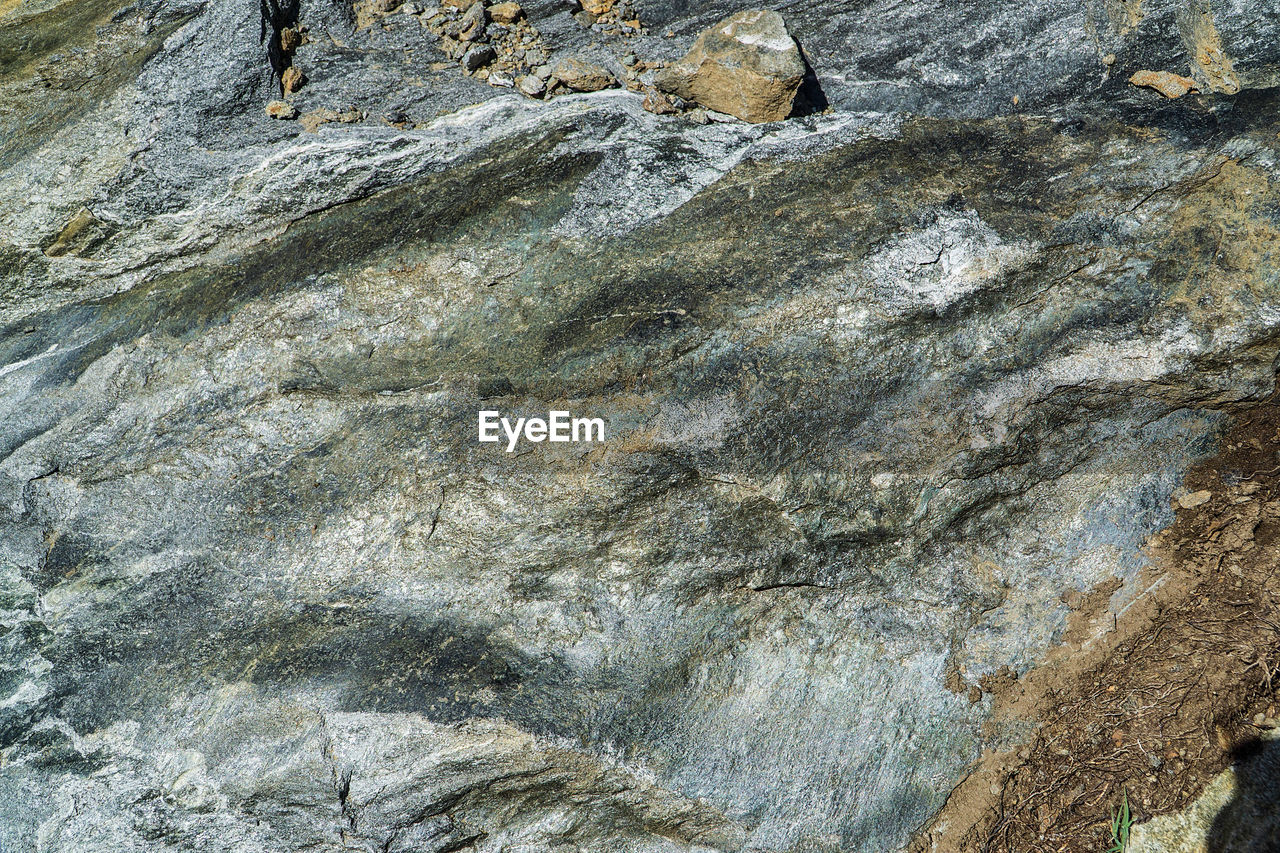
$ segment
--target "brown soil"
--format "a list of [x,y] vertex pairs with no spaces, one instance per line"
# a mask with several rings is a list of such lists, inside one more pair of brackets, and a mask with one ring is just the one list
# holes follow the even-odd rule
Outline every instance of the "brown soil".
[[1110,815],[1126,791],[1137,821],[1184,807],[1212,778],[1257,742],[1254,713],[1274,717],[1277,698],[1273,680],[1280,668],[1280,403],[1274,398],[1237,414],[1217,456],[1191,470],[1185,481],[1187,494],[1172,526],[1153,537],[1147,549],[1152,561],[1130,606],[1117,616],[1108,609],[1117,581],[1067,602],[1075,610],[1067,639],[1045,664],[1011,683],[993,684],[993,727],[1012,720],[1034,720],[1040,724],[1031,741],[1013,752],[987,752],[912,847],[913,852],[1014,853],[1046,851],[1097,853],[1108,846]]

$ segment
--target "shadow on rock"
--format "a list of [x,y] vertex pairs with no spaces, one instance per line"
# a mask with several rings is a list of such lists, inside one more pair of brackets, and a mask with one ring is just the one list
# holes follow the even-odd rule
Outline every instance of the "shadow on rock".
[[792,111],[790,117],[800,117],[824,112],[829,106],[829,102],[821,86],[818,78],[802,46],[797,42],[805,68],[805,74],[794,98]]
[[1231,799],[1215,818],[1207,837],[1206,853],[1280,853],[1280,739],[1264,740],[1254,739],[1235,750],[1234,772],[1236,780],[1236,789]]
[[268,59],[278,81],[286,70],[291,64],[293,47],[282,40],[282,31],[297,26],[300,10],[300,0],[260,0],[260,11],[262,22],[261,40],[268,40]]

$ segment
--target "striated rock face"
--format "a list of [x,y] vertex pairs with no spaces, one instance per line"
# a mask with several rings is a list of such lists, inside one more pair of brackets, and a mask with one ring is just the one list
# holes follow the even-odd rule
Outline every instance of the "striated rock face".
[[[610,90],[535,100],[464,74],[420,14],[387,5],[362,28],[350,3],[0,1],[0,847],[24,851],[780,851],[878,853],[906,848],[984,751],[1017,750],[1037,721],[992,717],[991,683],[1032,673],[1067,634],[1070,596],[1106,589],[1090,639],[1160,579],[1141,546],[1168,521],[1184,471],[1211,453],[1231,412],[1273,392],[1279,339],[1280,22],[1263,3],[913,2],[806,4],[784,10],[830,108],[766,126],[646,113],[642,91]],[[539,69],[573,57],[643,87],[735,6],[636,3],[644,31],[610,36],[550,0],[523,4]],[[477,442],[478,410],[533,417],[558,408],[607,422],[606,442],[504,446]],[[1190,76],[1200,90],[1172,101],[1126,81],[1144,68]],[[280,78],[294,66],[307,84],[285,96]],[[300,120],[272,119],[267,106],[281,98]]]
[[720,22],[699,36],[693,47],[682,59],[664,69],[654,80],[658,88],[711,109],[754,123],[783,120],[791,114],[795,96],[806,71],[798,47],[788,31],[781,15],[774,11],[754,10],[740,13]]

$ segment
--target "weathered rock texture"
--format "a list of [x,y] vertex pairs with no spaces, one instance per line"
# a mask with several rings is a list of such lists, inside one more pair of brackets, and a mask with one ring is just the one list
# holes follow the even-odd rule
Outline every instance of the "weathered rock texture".
[[766,10],[752,10],[732,16],[701,34],[688,53],[677,62],[663,69],[654,81],[660,89],[709,108],[755,123],[783,120],[791,114],[795,97],[805,73],[805,66],[798,47],[788,31],[781,14]]
[[[463,75],[414,15],[396,11],[359,30],[347,2],[0,0],[0,620],[0,845],[7,851],[876,851],[899,850],[939,809],[982,749],[1017,748],[1035,721],[991,725],[983,675],[1033,670],[1065,630],[1064,595],[1119,578],[1111,609],[1141,597],[1142,542],[1171,519],[1170,497],[1188,466],[1212,452],[1232,405],[1270,394],[1280,342],[1279,195],[1280,22],[1266,3],[1058,1],[803,3],[785,9],[832,111],[768,125],[690,121],[645,113],[639,93],[615,90],[536,102]],[[526,416],[559,407],[609,422],[604,446],[538,445],[513,454],[475,441],[480,407]],[[627,43],[647,61],[681,57],[696,34],[742,6],[638,3],[649,31]],[[523,4],[550,51],[605,65],[611,48],[553,0]],[[281,95],[281,32],[307,27],[291,59],[308,77],[289,102],[312,126],[269,118],[265,105]],[[1141,68],[1190,74],[1204,91],[1171,101],[1125,82]]]

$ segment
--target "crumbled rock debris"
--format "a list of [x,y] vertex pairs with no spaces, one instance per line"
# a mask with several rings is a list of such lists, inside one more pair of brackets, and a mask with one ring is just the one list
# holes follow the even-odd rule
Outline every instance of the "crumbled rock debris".
[[267,104],[265,110],[268,116],[274,119],[289,120],[296,118],[298,113],[295,107],[285,101],[279,100],[273,100]]
[[1135,86],[1152,89],[1172,100],[1198,90],[1196,82],[1192,79],[1166,71],[1158,71],[1142,70],[1132,74],[1128,81]]

